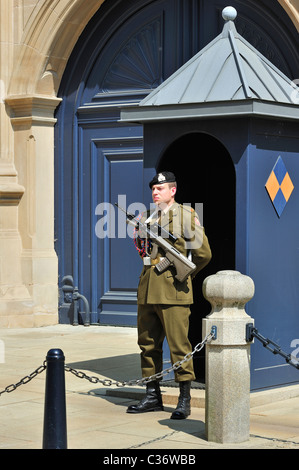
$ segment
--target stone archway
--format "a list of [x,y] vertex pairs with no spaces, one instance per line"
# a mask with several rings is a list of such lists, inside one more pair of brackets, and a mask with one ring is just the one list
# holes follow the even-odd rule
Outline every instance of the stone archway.
[[25,27],[21,41],[21,45],[14,61],[12,77],[8,91],[8,96],[40,94],[51,96],[56,96],[66,64],[75,44],[86,25],[100,7],[104,0],[65,0],[55,1],[53,7],[53,1],[44,0],[36,5]]
[[296,28],[299,33],[299,1],[297,0],[277,0],[287,13],[289,17],[290,17]]

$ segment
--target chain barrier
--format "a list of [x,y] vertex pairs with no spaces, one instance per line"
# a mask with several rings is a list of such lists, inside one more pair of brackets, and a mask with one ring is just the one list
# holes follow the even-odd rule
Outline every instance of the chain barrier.
[[15,390],[21,385],[27,384],[29,382],[39,374],[43,372],[46,368],[46,361],[44,361],[43,365],[39,366],[35,371],[28,375],[24,377],[18,382],[16,384],[12,384],[6,387],[4,390],[0,391],[0,396],[5,393],[9,393]]
[[[79,378],[85,379],[94,384],[99,383],[106,387],[114,385],[118,387],[137,385],[142,385],[152,381],[160,379],[171,372],[177,370],[186,362],[192,359],[195,353],[200,351],[206,344],[217,337],[217,333],[214,326],[211,331],[203,340],[195,346],[193,351],[185,355],[183,359],[175,363],[170,367],[156,374],[144,378],[125,381],[114,381],[110,379],[101,379],[97,377],[87,375],[85,372],[79,371],[65,364],[65,371],[71,373]],[[284,352],[278,344],[260,334],[256,328],[255,328],[252,323],[246,325],[246,341],[251,343],[254,337],[260,341],[266,349],[267,349],[275,355],[277,354],[283,357],[287,363],[296,368],[299,369],[299,361],[296,361],[292,355]],[[8,386],[0,392],[0,396],[5,393],[10,393],[15,390],[20,386],[26,384],[46,369],[46,359],[43,364],[30,374],[25,376],[17,383]]]
[[[137,379],[125,381],[114,381],[110,379],[100,379],[94,376],[89,376],[85,373],[77,370],[65,364],[65,371],[70,372],[77,377],[86,379],[92,383],[99,383],[105,386],[110,386],[115,385],[118,387],[122,387],[128,385],[136,385],[145,384],[156,379],[159,379],[168,374],[172,371],[174,371],[180,368],[182,364],[188,361],[192,358],[195,353],[200,351],[208,341],[210,341],[215,337],[215,333],[211,332],[206,336],[202,342],[196,345],[193,351],[184,356],[182,360],[175,363],[170,367],[157,374],[147,377],[141,379]],[[30,374],[25,376],[18,382],[16,384],[12,384],[8,386],[0,392],[0,396],[5,393],[9,393],[17,389],[21,385],[23,385],[29,382],[39,374],[41,374],[46,368],[46,361],[44,361],[43,364]]]
[[100,383],[105,386],[110,386],[114,385],[118,387],[128,386],[135,385],[142,385],[152,381],[157,380],[163,377],[171,372],[176,370],[180,368],[183,364],[191,359],[195,353],[200,351],[206,343],[210,341],[215,337],[215,333],[211,332],[199,343],[195,346],[193,351],[185,355],[183,359],[175,363],[170,367],[156,374],[146,377],[140,379],[136,379],[125,381],[113,381],[110,379],[100,379],[94,376],[89,376],[83,372],[72,368],[66,365],[65,370],[71,373],[80,378],[88,379],[91,383]]
[[[211,332],[199,343],[195,346],[193,351],[185,355],[183,359],[175,363],[170,367],[156,374],[144,378],[125,381],[114,381],[110,379],[100,379],[94,376],[88,376],[85,372],[79,371],[65,364],[65,371],[71,373],[79,378],[85,379],[94,384],[99,383],[106,387],[114,385],[118,387],[137,385],[142,385],[152,381],[160,379],[171,372],[179,369],[187,361],[191,360],[195,353],[200,351],[206,344],[217,337],[216,329],[212,328]],[[260,341],[266,349],[267,349],[275,355],[277,354],[283,357],[287,363],[296,368],[299,369],[299,361],[296,361],[292,355],[284,352],[278,344],[260,334],[256,328],[255,328],[252,323],[246,325],[246,341],[251,343],[254,337]],[[46,359],[43,364],[30,374],[25,376],[17,383],[8,386],[0,392],[0,396],[5,393],[10,393],[15,390],[20,386],[26,384],[46,369]]]
[[299,361],[296,361],[293,356],[282,351],[280,346],[271,340],[267,338],[266,338],[258,332],[258,330],[254,327],[252,323],[246,325],[246,341],[250,343],[253,339],[253,337],[254,337],[260,341],[266,349],[267,349],[275,355],[277,354],[281,356],[285,359],[287,363],[296,368],[299,369]]

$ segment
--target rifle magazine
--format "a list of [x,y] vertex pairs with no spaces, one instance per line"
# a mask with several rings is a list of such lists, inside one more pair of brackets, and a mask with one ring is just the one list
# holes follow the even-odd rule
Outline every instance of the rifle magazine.
[[168,268],[172,263],[168,260],[168,257],[167,259],[166,257],[162,259],[156,266],[157,270],[160,272],[162,272]]

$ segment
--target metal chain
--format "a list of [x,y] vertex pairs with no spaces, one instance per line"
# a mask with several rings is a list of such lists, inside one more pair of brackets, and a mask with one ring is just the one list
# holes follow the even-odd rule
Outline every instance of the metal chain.
[[290,354],[285,353],[278,344],[268,338],[266,338],[258,332],[258,330],[254,327],[252,323],[246,324],[246,341],[251,342],[254,337],[260,341],[264,347],[275,355],[277,354],[284,358],[287,363],[295,368],[299,369],[299,362]]
[[[165,375],[180,368],[183,364],[191,359],[195,353],[200,351],[208,341],[211,341],[215,335],[212,331],[206,336],[202,342],[197,344],[192,352],[186,354],[182,360],[175,363],[171,367],[166,369],[161,372],[151,376],[140,379],[131,380],[125,381],[113,381],[110,379],[100,379],[94,376],[89,376],[83,372],[70,367],[70,366],[65,365],[65,371],[70,372],[77,377],[86,379],[92,383],[100,383],[105,386],[109,386],[114,385],[121,387],[128,385],[134,385],[145,384],[156,379],[160,379]],[[5,393],[9,393],[15,390],[20,386],[28,383],[39,374],[41,374],[46,368],[46,359],[42,365],[30,374],[23,377],[20,381],[15,384],[11,384],[1,391],[0,392],[0,396]]]
[[192,352],[186,354],[182,360],[175,363],[170,367],[160,372],[150,376],[139,379],[135,379],[126,381],[114,381],[110,379],[100,379],[94,376],[89,376],[85,373],[72,368],[66,365],[65,370],[72,373],[77,377],[86,379],[92,383],[100,383],[105,386],[110,386],[114,385],[118,387],[121,387],[129,385],[141,385],[159,379],[173,371],[179,369],[183,364],[191,359],[195,353],[200,351],[204,346],[208,342],[214,338],[215,334],[211,331],[203,340],[203,341],[197,344]]
[[39,374],[43,372],[46,368],[46,361],[44,361],[43,365],[42,365],[35,370],[35,371],[28,375],[24,377],[18,382],[16,384],[12,384],[6,387],[4,390],[0,391],[0,396],[5,393],[9,393],[15,390],[21,385],[23,385],[29,382]]

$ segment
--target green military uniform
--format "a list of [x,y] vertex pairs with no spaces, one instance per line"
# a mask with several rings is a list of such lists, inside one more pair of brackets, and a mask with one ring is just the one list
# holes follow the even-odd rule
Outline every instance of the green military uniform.
[[[141,365],[143,377],[148,377],[162,371],[162,349],[163,341],[166,335],[170,351],[172,363],[182,360],[186,354],[190,353],[192,349],[188,337],[190,309],[193,299],[191,276],[181,283],[175,277],[175,268],[171,266],[163,272],[159,272],[155,266],[155,261],[150,261],[151,265],[144,265],[140,278],[138,289],[138,343],[141,349]],[[196,267],[193,277],[203,268],[207,265],[211,258],[211,253],[208,241],[203,228],[198,221],[198,217],[194,210],[189,207],[174,202],[167,212],[162,214],[159,222],[162,227],[177,237],[177,241],[172,245],[186,257],[190,251],[192,255],[192,260]],[[195,379],[192,359],[183,364],[181,368],[175,371],[175,381],[190,381]],[[159,248],[158,260],[165,255]],[[149,212],[143,216],[141,221],[145,222],[149,215]],[[141,239],[137,239],[137,248],[141,247]],[[145,260],[144,253],[140,253]]]

